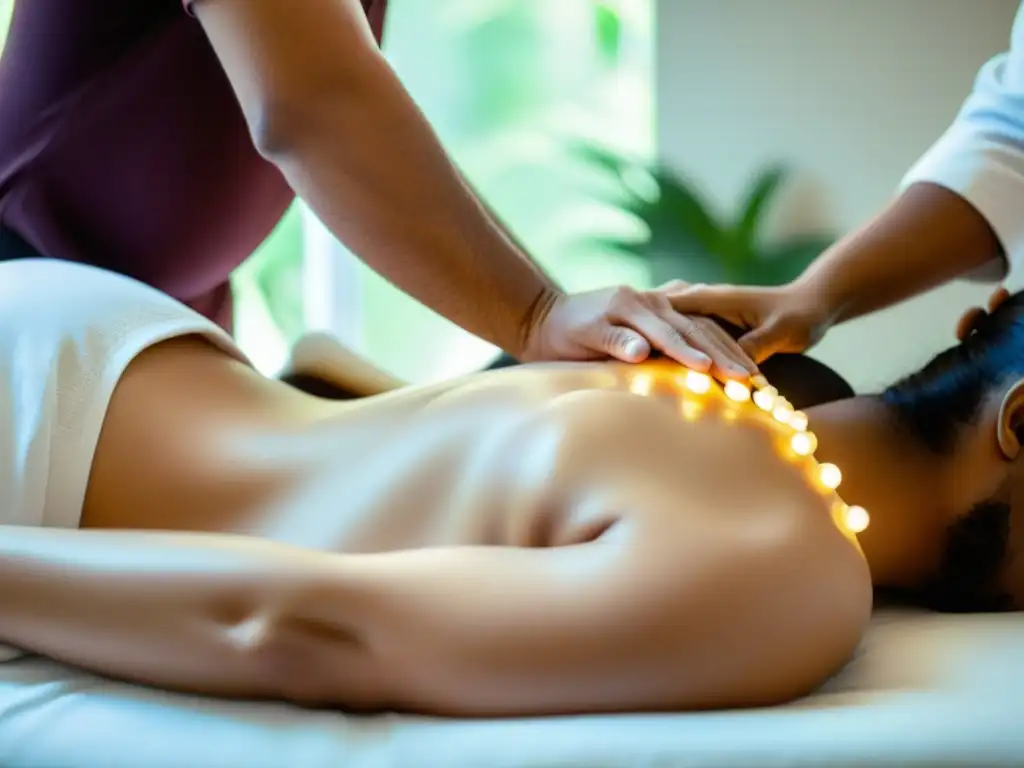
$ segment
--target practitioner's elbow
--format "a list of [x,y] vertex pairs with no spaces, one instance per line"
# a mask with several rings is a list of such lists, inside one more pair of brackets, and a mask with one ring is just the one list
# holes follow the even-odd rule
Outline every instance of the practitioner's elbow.
[[321,140],[337,145],[346,141],[346,133],[359,122],[371,119],[386,65],[378,51],[365,51],[352,55],[336,65],[318,70],[300,72],[278,83],[269,86],[254,99],[246,111],[246,122],[255,148],[266,159],[277,164],[300,156]]

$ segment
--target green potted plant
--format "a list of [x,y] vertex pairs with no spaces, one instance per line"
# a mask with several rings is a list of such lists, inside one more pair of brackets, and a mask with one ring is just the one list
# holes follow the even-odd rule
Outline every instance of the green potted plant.
[[573,146],[573,153],[588,166],[611,178],[613,194],[597,193],[608,201],[641,222],[647,234],[638,238],[600,236],[587,238],[586,245],[641,260],[645,265],[654,286],[677,278],[689,282],[759,285],[781,285],[798,276],[835,239],[822,235],[794,236],[770,242],[763,239],[763,224],[772,203],[789,176],[788,169],[780,165],[769,167],[757,176],[744,197],[738,214],[731,218],[717,217],[698,191],[680,173],[662,163],[646,163],[622,156],[605,148],[589,144]]

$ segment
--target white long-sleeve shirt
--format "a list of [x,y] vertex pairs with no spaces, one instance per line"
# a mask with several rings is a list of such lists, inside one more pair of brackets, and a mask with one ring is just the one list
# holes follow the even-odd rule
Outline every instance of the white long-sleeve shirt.
[[[1011,268],[1024,268],[1024,3],[1021,4],[1012,28],[1010,49],[987,62],[980,70],[972,92],[963,105],[952,125],[903,178],[902,188],[918,182],[931,182],[952,190],[967,200],[986,218],[1001,243]],[[975,277],[999,277],[1003,264],[994,264]]]

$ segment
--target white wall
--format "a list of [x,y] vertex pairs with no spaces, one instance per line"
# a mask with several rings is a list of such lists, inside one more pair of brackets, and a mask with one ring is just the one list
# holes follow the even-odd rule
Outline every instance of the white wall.
[[[864,221],[886,203],[903,173],[950,122],[967,93],[979,65],[1006,46],[1018,0],[657,0],[658,139],[661,155],[699,182],[720,205],[733,207],[748,180],[764,165],[779,160],[792,162],[801,173],[784,200],[776,227],[821,227],[842,233]],[[878,386],[911,369],[951,342],[953,325],[963,308],[986,298],[990,287],[960,282],[895,309],[837,328],[814,352],[860,388]],[[1020,287],[1020,277],[1015,275],[1011,287]]]

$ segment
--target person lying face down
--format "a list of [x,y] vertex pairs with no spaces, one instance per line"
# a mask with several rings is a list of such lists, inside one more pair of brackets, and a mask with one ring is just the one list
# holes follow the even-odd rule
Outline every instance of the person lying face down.
[[[990,312],[972,308],[961,318],[957,332],[961,343],[940,353],[919,370],[871,396],[856,398],[852,387],[830,367],[803,354],[778,354],[762,363],[761,372],[796,408],[807,410],[817,430],[821,456],[833,456],[844,469],[844,494],[872,508],[874,523],[859,536],[877,584],[887,588],[884,593],[942,612],[998,611],[1024,607],[1024,470],[1017,459],[1024,426],[1024,294],[1000,290],[990,300]],[[743,331],[721,321],[730,334],[738,338]]]
[[[870,398],[820,411],[810,410],[816,424],[836,422],[837,431],[858,433],[850,419],[864,411],[876,412],[874,401],[881,404],[877,417],[894,425],[891,441],[902,448],[890,467],[869,467],[881,478],[873,483],[856,475],[854,480],[884,511],[893,506],[885,497],[891,476],[912,466],[928,478],[920,487],[933,489],[933,493],[911,496],[905,489],[893,492],[913,510],[913,517],[898,523],[888,520],[861,534],[873,559],[884,563],[879,579],[890,588],[887,593],[942,611],[988,611],[1024,605],[1024,563],[1015,568],[1010,543],[1011,500],[1018,481],[1024,490],[1024,478],[1014,459],[1024,426],[1018,407],[1024,375],[1024,294],[994,296],[991,314],[975,309],[965,314],[960,323],[961,344],[941,353],[920,370]],[[805,355],[783,353],[770,358],[760,365],[763,375],[799,410],[854,398],[854,391],[841,376],[824,364]],[[519,364],[505,354],[492,363],[491,370]],[[720,324],[734,337],[742,336],[742,330],[720,320]],[[865,432],[864,452],[873,448],[875,440]],[[1018,528],[1024,527],[1023,512],[1017,512]],[[973,499],[966,513],[964,497]],[[926,536],[915,542],[916,532]]]
[[[1024,565],[1019,552],[1024,543],[1024,474],[1017,456],[1024,422],[1024,293],[1011,294],[999,289],[990,300],[990,312],[975,308],[962,315],[957,332],[961,343],[938,354],[922,368],[872,396],[855,399],[853,390],[834,370],[801,354],[779,354],[761,364],[762,373],[798,408],[809,410],[824,448],[822,455],[834,455],[844,468],[844,496],[854,496],[872,509],[874,523],[859,536],[877,581],[891,595],[944,612],[993,611],[1024,607]],[[743,334],[740,329],[721,323],[735,338]]]
[[883,541],[885,530],[863,540],[875,548],[880,570],[890,573],[888,581],[928,607],[944,611],[996,611],[1024,607],[1024,469],[1019,443],[1024,435],[1024,293],[997,292],[990,302],[990,311],[970,310],[962,317],[958,331],[961,343],[937,355],[920,370],[885,389],[877,400],[893,427],[893,445],[904,450],[902,462],[876,467],[875,482],[865,482],[865,497],[877,494],[881,487],[899,483],[902,489],[892,499],[905,507],[901,519],[890,526],[891,537]]
[[[884,393],[806,407],[807,429],[818,437],[814,458],[787,450],[801,429],[755,404],[665,361],[639,366],[597,363],[524,366],[342,403],[318,398],[252,370],[225,333],[166,296],[133,281],[81,265],[28,259],[0,265],[0,371],[14,440],[0,454],[0,583],[18,583],[19,590],[0,590],[0,642],[122,679],[208,695],[258,697],[348,708],[481,716],[734,707],[782,703],[812,691],[848,661],[870,617],[873,585],[908,589],[938,607],[966,610],[1019,606],[1023,596],[1014,557],[1021,526],[1014,524],[1020,297],[1013,298],[974,325],[964,342]],[[806,360],[787,363],[800,385],[815,371],[832,397],[850,393],[819,365]],[[867,507],[871,524],[857,536],[834,511]],[[767,369],[802,407],[822,395],[788,388],[783,372]]]

